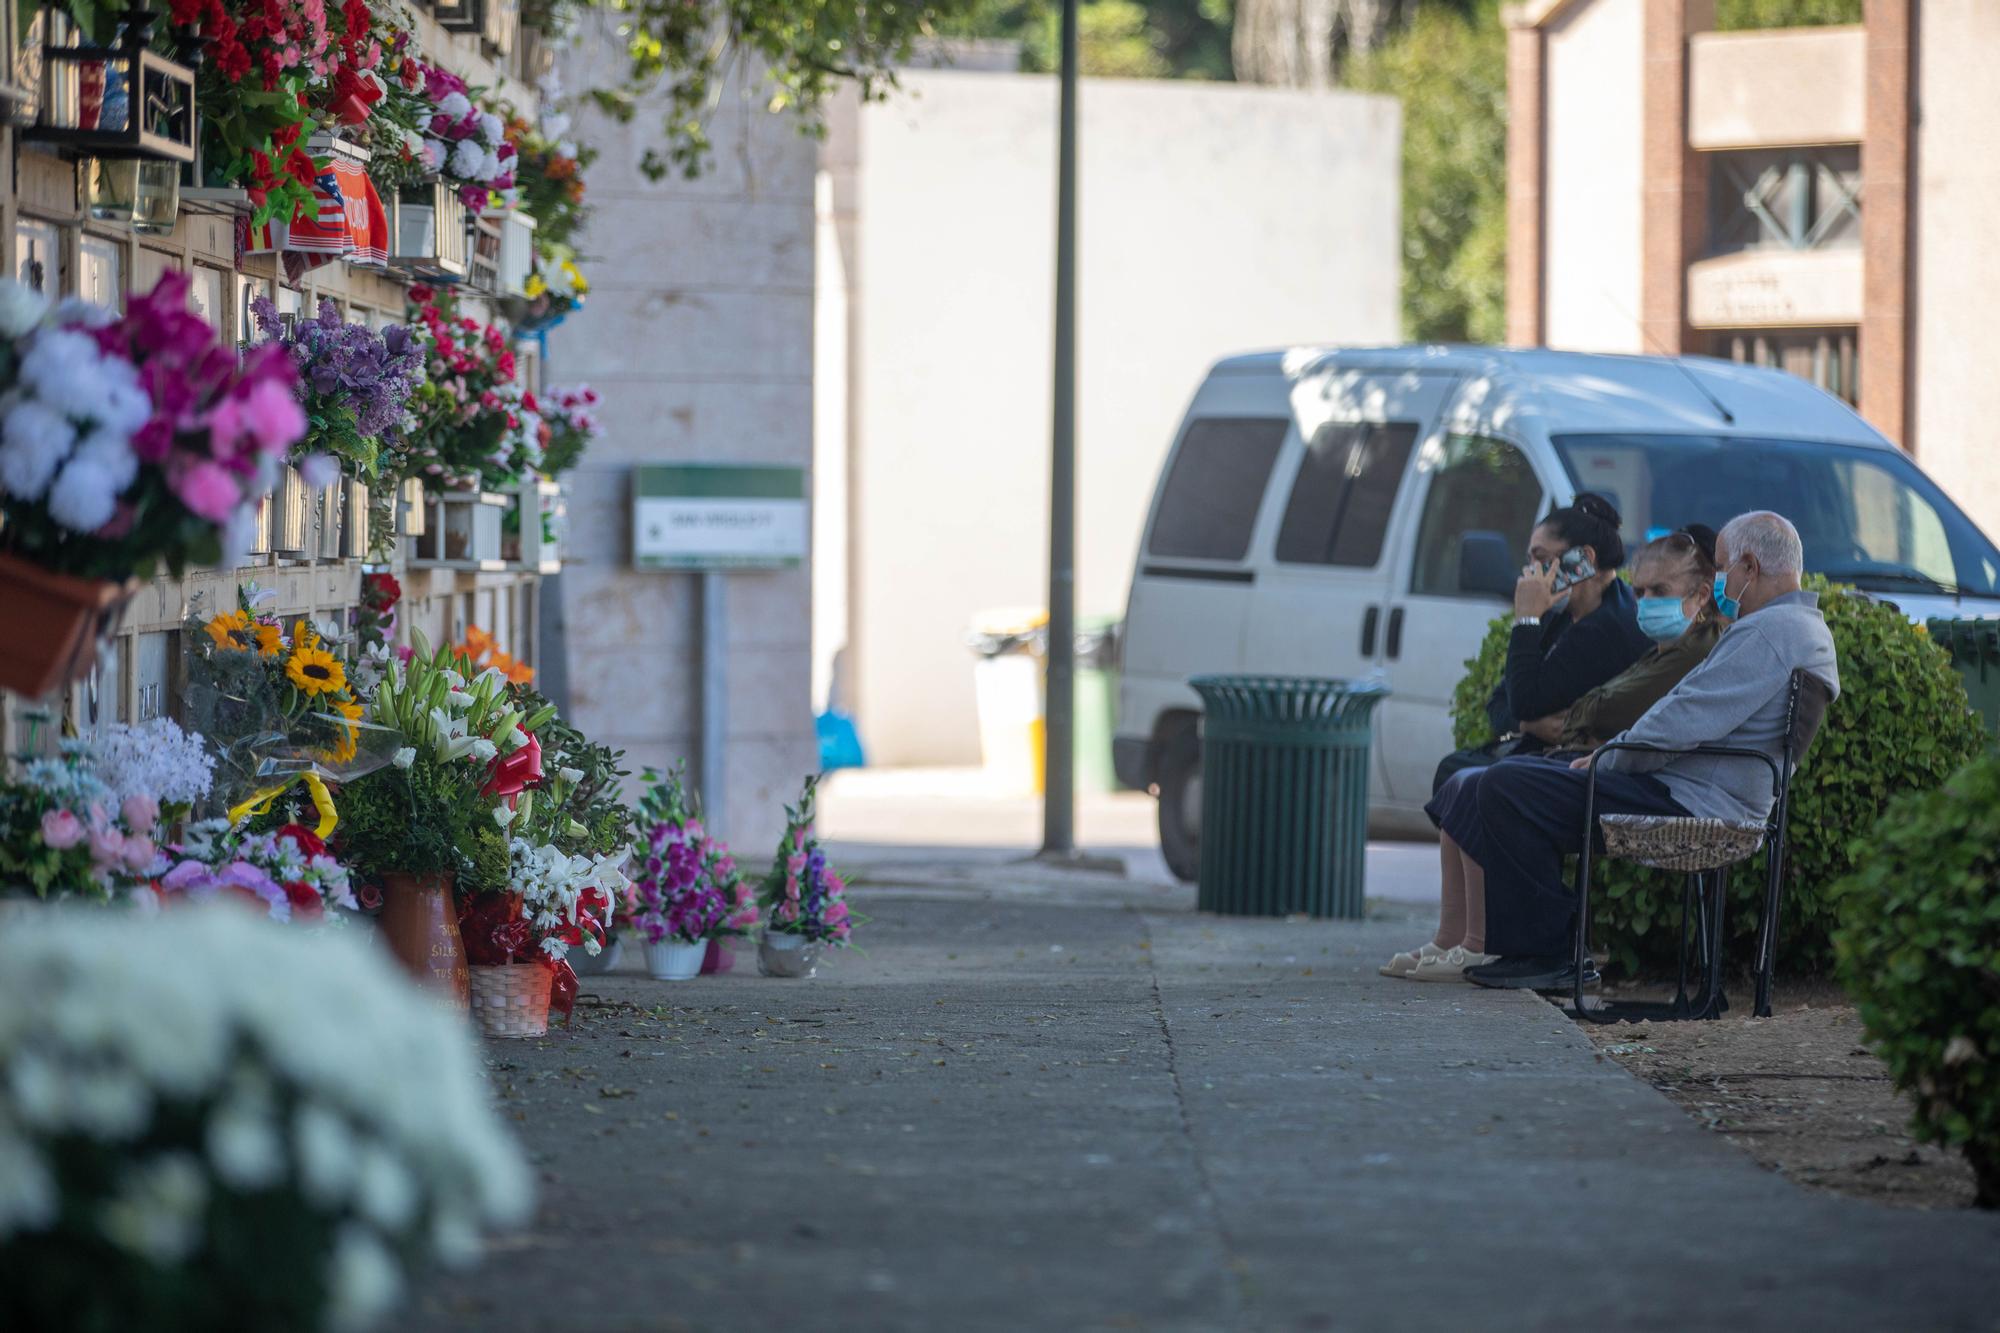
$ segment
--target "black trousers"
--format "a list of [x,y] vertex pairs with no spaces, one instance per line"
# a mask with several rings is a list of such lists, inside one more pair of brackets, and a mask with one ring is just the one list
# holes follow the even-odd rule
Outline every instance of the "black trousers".
[[[1570,768],[1566,760],[1514,756],[1488,767],[1476,784],[1478,817],[1460,846],[1486,873],[1487,952],[1503,955],[1561,956],[1569,953],[1575,930],[1575,894],[1563,877],[1564,858],[1580,852],[1588,773]],[[1666,786],[1652,775],[1598,772],[1596,812],[1686,817]]]

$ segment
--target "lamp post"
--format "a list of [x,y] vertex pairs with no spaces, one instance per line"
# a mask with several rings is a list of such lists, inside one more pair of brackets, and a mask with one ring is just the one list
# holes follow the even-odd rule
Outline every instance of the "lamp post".
[[1076,197],[1077,175],[1078,0],[1063,0],[1062,11],[1051,482],[1044,827],[1041,860],[1076,860],[1074,780],[1074,634]]

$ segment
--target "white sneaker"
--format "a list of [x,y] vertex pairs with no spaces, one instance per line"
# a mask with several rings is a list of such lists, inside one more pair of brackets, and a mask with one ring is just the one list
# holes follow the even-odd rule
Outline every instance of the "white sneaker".
[[1456,947],[1420,961],[1416,969],[1409,974],[1409,979],[1428,982],[1462,981],[1466,968],[1480,966],[1496,961],[1499,956],[1469,951],[1461,946]]
[[1379,974],[1392,977],[1406,977],[1414,973],[1423,960],[1442,956],[1446,951],[1427,940],[1416,951],[1396,953],[1388,963],[1377,970]]

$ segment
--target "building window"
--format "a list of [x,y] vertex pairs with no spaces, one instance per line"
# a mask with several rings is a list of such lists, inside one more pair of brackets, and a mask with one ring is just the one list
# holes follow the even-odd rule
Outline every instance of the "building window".
[[1709,250],[1713,255],[1761,250],[1809,250],[1860,245],[1860,173],[1858,145],[1819,148],[1715,153],[1711,160]]
[[1776,368],[1803,377],[1853,406],[1858,403],[1858,361],[1856,355],[1857,333],[1853,327],[1823,329],[1741,330],[1716,337],[1712,350],[1715,355],[1739,362]]

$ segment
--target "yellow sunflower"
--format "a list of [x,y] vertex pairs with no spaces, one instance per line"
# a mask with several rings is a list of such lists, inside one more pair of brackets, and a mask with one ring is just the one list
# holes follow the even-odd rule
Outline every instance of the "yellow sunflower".
[[358,748],[358,728],[352,725],[362,717],[363,705],[351,700],[341,699],[333,701],[333,709],[343,720],[339,725],[339,734],[332,748],[332,762],[344,763],[354,758]]
[[274,657],[281,654],[285,646],[282,632],[277,625],[264,622],[252,622],[249,627],[249,633],[254,637],[258,654],[263,657]]
[[247,614],[241,610],[216,615],[206,623],[205,628],[216,647],[227,650],[248,650],[252,645],[249,635],[249,620]]
[[345,690],[346,685],[344,670],[340,662],[329,653],[303,642],[293,653],[285,665],[286,675],[298,689],[309,697]]

